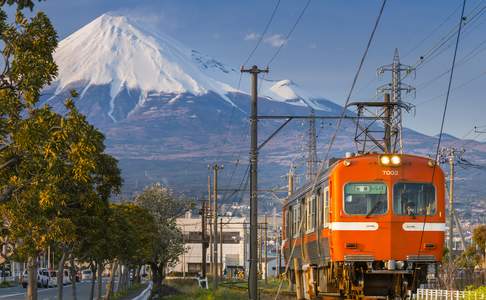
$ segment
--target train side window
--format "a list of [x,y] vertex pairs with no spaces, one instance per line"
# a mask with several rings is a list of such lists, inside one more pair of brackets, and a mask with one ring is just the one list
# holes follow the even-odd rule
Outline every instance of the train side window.
[[323,213],[322,214],[323,206],[323,198],[321,193],[321,189],[320,188],[317,190],[316,197],[316,204],[315,202],[316,208],[316,227],[318,228],[322,226],[323,225],[323,221],[322,217]]
[[433,185],[429,183],[396,183],[393,188],[393,207],[396,215],[422,216],[426,215],[431,216],[436,214],[436,204],[435,189]]
[[329,214],[329,209],[330,205],[329,204],[330,201],[329,196],[329,188],[328,186],[324,188],[323,197],[323,208],[322,212],[323,226],[327,228],[330,221]]
[[384,214],[388,211],[387,192],[387,186],[383,183],[376,182],[374,183],[349,183],[344,186],[344,210],[347,215],[365,215],[367,216]]
[[306,232],[310,232],[314,231],[315,227],[316,215],[316,198],[313,194],[312,196],[308,197],[306,203],[306,215],[307,219],[306,220]]
[[292,222],[293,220],[292,227],[292,236],[294,237],[298,237],[299,233],[300,214],[300,206],[301,205],[297,204],[293,207],[292,218]]
[[287,239],[292,236],[292,206],[288,206],[286,211],[285,212],[285,239]]

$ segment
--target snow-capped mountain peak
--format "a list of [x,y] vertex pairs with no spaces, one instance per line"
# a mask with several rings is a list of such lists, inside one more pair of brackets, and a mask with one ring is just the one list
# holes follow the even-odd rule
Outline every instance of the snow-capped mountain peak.
[[[226,100],[231,102],[225,95],[229,92],[235,91],[232,87],[211,77],[207,73],[228,73],[230,69],[215,60],[187,48],[171,38],[157,33],[149,32],[127,17],[108,13],[100,16],[65,39],[61,41],[54,57],[59,66],[59,75],[56,84],[56,95],[70,84],[83,83],[84,87],[81,96],[93,85],[110,85],[111,108],[110,117],[114,120],[112,114],[115,103],[114,99],[123,89],[132,90],[138,90],[146,96],[149,92],[171,94],[189,93],[195,95],[201,95],[212,91],[218,93]],[[143,104],[143,96],[139,104]]]

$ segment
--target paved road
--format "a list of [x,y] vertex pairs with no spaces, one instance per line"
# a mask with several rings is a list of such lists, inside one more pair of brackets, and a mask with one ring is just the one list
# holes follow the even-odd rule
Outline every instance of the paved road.
[[[26,289],[25,289],[20,286],[19,287],[5,288],[0,288],[0,300],[24,300],[25,298]],[[38,290],[38,300],[52,300],[57,299],[57,288],[43,288]],[[90,291],[90,282],[80,282],[76,284],[77,292],[77,299],[88,299]],[[70,284],[64,287],[63,295],[63,299],[68,300],[74,299],[71,297],[72,292],[72,288]],[[104,294],[106,284],[106,280],[103,280],[103,292]]]

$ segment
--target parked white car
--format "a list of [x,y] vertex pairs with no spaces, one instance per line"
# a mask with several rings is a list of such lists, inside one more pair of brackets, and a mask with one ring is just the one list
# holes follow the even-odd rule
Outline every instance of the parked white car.
[[93,274],[91,270],[87,269],[81,271],[81,280],[92,280],[93,276]]
[[[44,287],[46,288],[50,286],[53,286],[50,277],[48,269],[44,268],[40,268],[38,269],[37,270],[37,286],[40,287]],[[22,277],[21,284],[23,288],[27,288],[28,284],[28,270],[25,270],[22,275]],[[53,275],[55,276],[55,272]]]

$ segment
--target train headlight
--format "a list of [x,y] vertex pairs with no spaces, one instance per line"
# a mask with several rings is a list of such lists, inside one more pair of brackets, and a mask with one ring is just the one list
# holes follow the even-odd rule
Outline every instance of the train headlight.
[[381,155],[380,158],[380,164],[384,166],[400,166],[401,164],[401,157],[398,155]]
[[390,161],[391,159],[391,164],[395,166],[397,166],[401,164],[401,157],[397,155],[392,155]]
[[346,159],[346,160],[343,161],[343,165],[347,167],[351,165],[351,161],[350,161]]
[[380,157],[380,160],[381,164],[386,166],[390,165],[390,157],[385,155],[384,155]]

